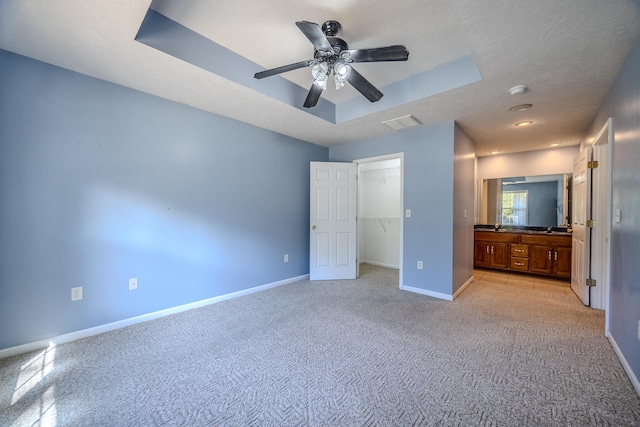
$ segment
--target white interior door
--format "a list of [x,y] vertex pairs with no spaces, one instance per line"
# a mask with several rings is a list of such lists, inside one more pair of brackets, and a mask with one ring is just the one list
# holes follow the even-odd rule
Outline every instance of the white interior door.
[[581,151],[574,159],[573,182],[573,189],[572,193],[573,199],[572,228],[573,228],[572,239],[572,263],[571,286],[573,290],[585,305],[589,305],[589,288],[585,282],[589,277],[590,251],[590,229],[587,225],[587,221],[591,218],[591,175],[588,164],[592,157],[592,147],[588,146]]
[[595,287],[590,288],[590,307],[607,310],[605,321],[608,331],[608,310],[609,270],[610,255],[611,207],[610,165],[612,130],[612,122],[611,117],[597,136],[593,145],[593,161],[598,163],[597,167],[591,169],[592,181],[592,219],[597,220],[597,226],[592,229],[591,242],[591,263],[590,268],[591,278],[596,279]]
[[310,167],[310,280],[319,280],[356,279],[356,260],[356,213],[357,165],[353,163],[311,162]]

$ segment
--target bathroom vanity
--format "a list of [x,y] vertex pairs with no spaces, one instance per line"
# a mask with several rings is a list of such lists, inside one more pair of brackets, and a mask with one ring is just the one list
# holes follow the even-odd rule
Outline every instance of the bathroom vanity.
[[474,267],[485,268],[547,276],[559,279],[570,279],[571,275],[572,245],[571,233],[564,231],[547,231],[524,229],[503,230],[503,229],[477,228],[474,233]]

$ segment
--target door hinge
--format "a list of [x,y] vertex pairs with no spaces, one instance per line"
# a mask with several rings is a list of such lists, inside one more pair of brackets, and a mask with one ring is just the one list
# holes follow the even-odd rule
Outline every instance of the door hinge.
[[592,161],[589,161],[587,165],[588,167],[588,169],[594,169],[598,168],[598,161],[596,160]]
[[597,227],[597,220],[587,220],[586,225],[586,227],[590,228],[594,228]]
[[595,287],[596,285],[596,279],[588,278],[587,280],[586,278],[586,283],[585,283],[587,287]]

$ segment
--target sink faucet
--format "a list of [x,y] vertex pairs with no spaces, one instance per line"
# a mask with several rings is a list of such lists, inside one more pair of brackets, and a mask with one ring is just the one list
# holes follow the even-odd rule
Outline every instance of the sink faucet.
[[552,231],[552,227],[547,227],[547,233],[551,233]]
[[500,228],[500,224],[498,223],[496,223],[494,227],[495,231],[498,231]]

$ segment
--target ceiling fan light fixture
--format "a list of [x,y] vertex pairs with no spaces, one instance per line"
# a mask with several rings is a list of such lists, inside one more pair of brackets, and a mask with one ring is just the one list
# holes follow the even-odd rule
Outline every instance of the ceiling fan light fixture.
[[317,64],[312,67],[312,75],[314,79],[314,84],[320,87],[324,90],[326,90],[329,73],[329,65],[325,62]]
[[327,80],[329,72],[329,68],[327,63],[326,62],[322,62],[317,64],[312,67],[312,75],[315,80]]
[[314,80],[313,84],[319,87],[324,90],[326,90],[327,86],[327,79],[318,79]]
[[344,86],[349,77],[351,73],[351,66],[346,64],[343,62],[336,62],[333,69],[334,79],[337,90]]
[[344,81],[348,79],[351,73],[351,66],[341,62],[337,62],[334,67],[334,73],[336,77],[337,78],[342,81]]
[[371,62],[408,61],[409,52],[404,45],[394,45],[375,48],[350,50],[347,42],[335,36],[340,32],[341,25],[336,21],[326,21],[321,28],[318,24],[307,21],[296,21],[296,25],[312,44],[314,48],[313,59],[306,60],[254,73],[254,78],[261,79],[305,67],[311,67],[311,72],[314,79],[303,106],[309,108],[315,107],[322,92],[326,89],[328,77],[333,74],[337,90],[347,82],[371,102],[379,101],[384,94],[347,64],[353,62]]

